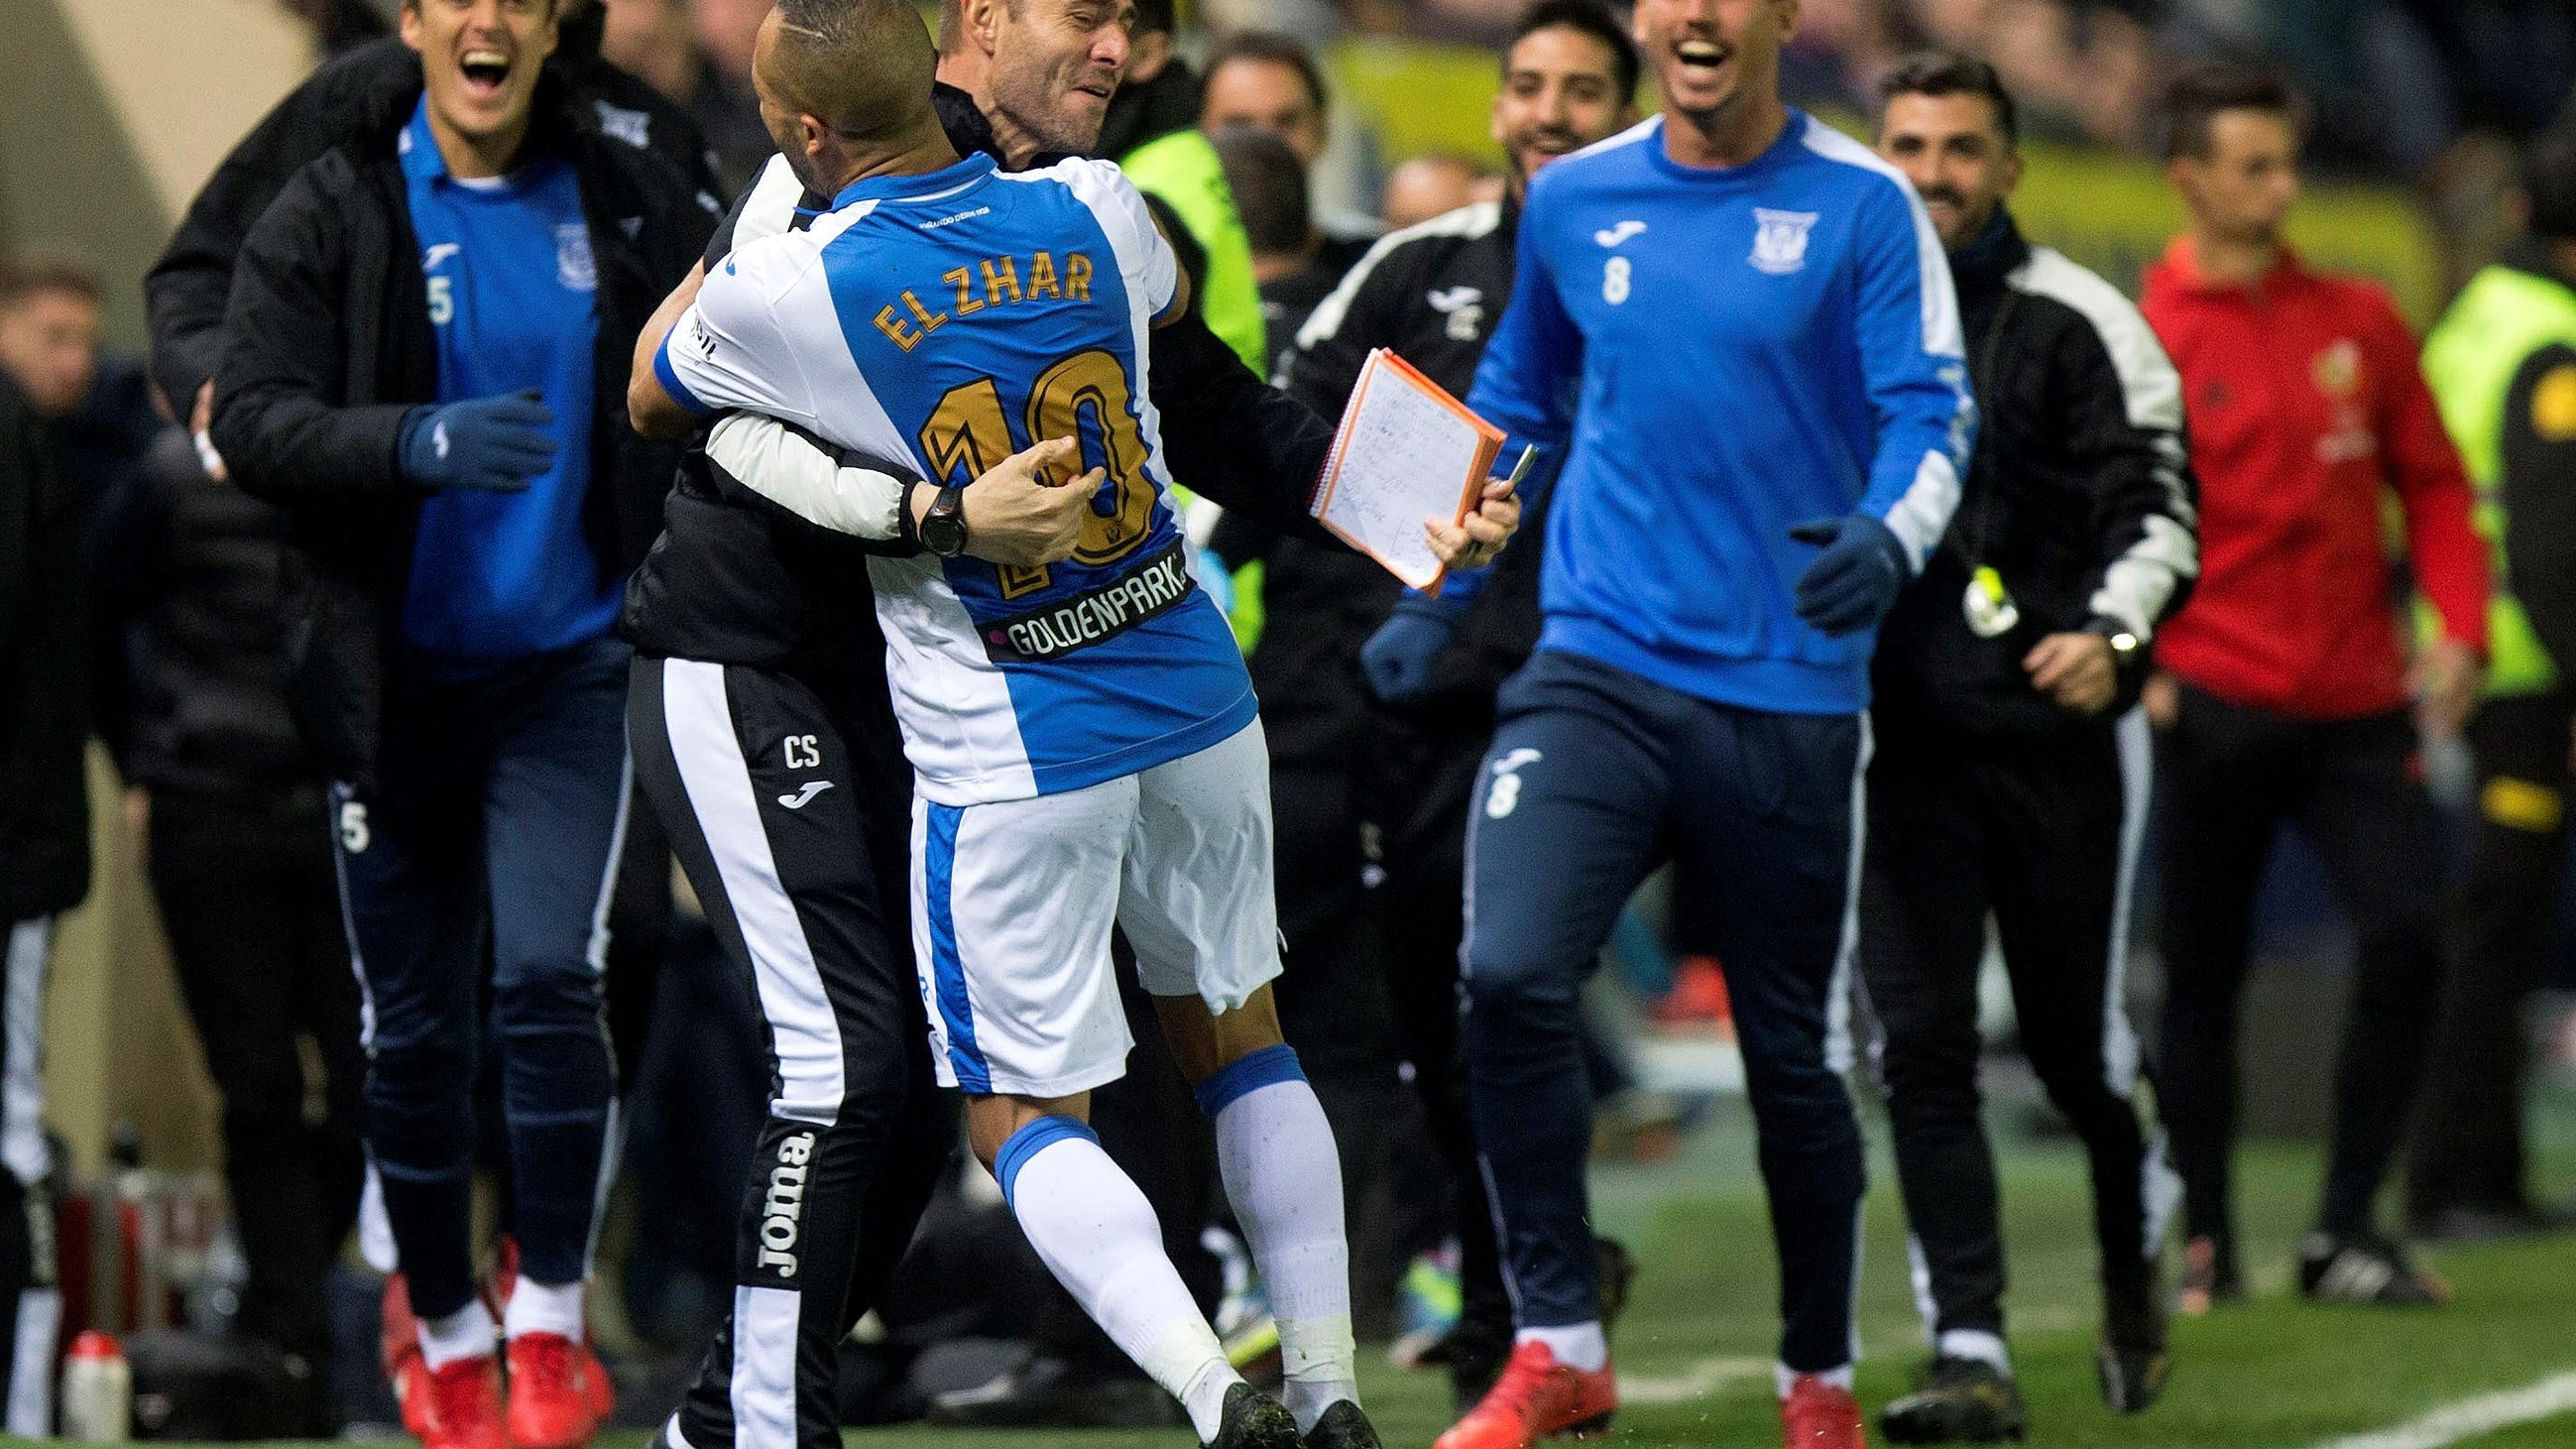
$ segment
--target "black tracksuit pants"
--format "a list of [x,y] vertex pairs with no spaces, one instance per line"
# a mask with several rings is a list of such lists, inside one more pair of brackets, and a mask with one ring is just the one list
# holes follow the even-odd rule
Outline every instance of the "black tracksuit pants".
[[955,1145],[955,1115],[932,1083],[927,1030],[900,903],[904,902],[910,772],[884,718],[852,702],[861,692],[776,671],[640,656],[634,669],[628,717],[638,781],[666,829],[729,962],[748,976],[767,1023],[773,1072],[770,1112],[752,1156],[742,1215],[733,1313],[669,1428],[684,1449],[839,1449],[836,1344],[883,1290]]
[[2479,807],[2468,878],[2451,922],[2450,964],[2427,1067],[2420,1118],[2408,1172],[2408,1213],[2420,1223],[2454,1207],[2511,1213],[2527,1207],[2524,1186],[2522,1002],[2542,976],[2564,854],[2571,723],[2576,700],[2556,694],[2488,700],[2466,731],[2476,757]]
[[2140,1048],[2121,1003],[2130,899],[2148,796],[2151,751],[2142,714],[2047,739],[1930,740],[1882,717],[1869,773],[1859,946],[1862,981],[1879,1030],[1874,1049],[1888,1103],[1928,1338],[1964,1331],[2002,1336],[2005,1269],[1993,1159],[1980,1116],[1977,981],[1991,912],[2001,939],[2024,1049],[2034,1070],[2087,1149],[2094,1192],[2094,1220],[2104,1285],[2113,1294],[2141,1289],[2161,1245],[2173,1188],[2132,1101]]
[[[364,1171],[365,1061],[359,1038],[359,993],[343,928],[330,842],[333,824],[320,786],[308,786],[252,801],[166,789],[153,792],[148,842],[150,875],[180,987],[222,1102],[225,1172],[248,1273],[240,1317],[244,1330],[308,1361],[319,1375],[329,1360],[332,1333],[322,1280],[355,1221]],[[323,1072],[320,1120],[309,1122],[301,1037],[310,1037]]]
[[1441,1216],[1460,1240],[1462,1315],[1447,1344],[1454,1390],[1467,1401],[1483,1395],[1509,1353],[1513,1322],[1470,1126],[1459,1048],[1459,952],[1464,933],[1465,822],[1490,735],[1481,721],[1387,719],[1370,735],[1363,760],[1276,764],[1272,776],[1280,918],[1289,949],[1277,990],[1284,1036],[1296,1048],[1334,1124],[1347,1184],[1385,1181],[1391,1147],[1382,1095],[1398,1061],[1412,1064],[1412,1085],[1456,1196]]
[[2404,711],[2331,722],[2295,720],[2235,704],[2184,684],[2176,721],[2159,742],[2158,771],[2165,789],[2160,860],[2165,882],[2164,947],[2167,989],[2157,1082],[2160,1106],[2185,1185],[2187,1232],[2215,1239],[2223,1263],[2233,1259],[2230,1159],[2237,1121],[2237,1007],[2248,969],[2250,913],[2274,833],[2284,819],[2295,823],[2321,857],[2355,928],[2354,990],[2336,1070],[2336,1108],[2317,1228],[2334,1234],[2366,1229],[2421,1081],[2441,980],[2441,883],[2437,817],[2424,785],[2416,732]]

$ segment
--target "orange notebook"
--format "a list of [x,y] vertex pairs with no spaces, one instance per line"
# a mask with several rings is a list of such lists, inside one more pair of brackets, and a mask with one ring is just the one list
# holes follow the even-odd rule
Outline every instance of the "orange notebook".
[[1409,586],[1436,595],[1447,571],[1424,537],[1424,519],[1441,516],[1456,524],[1473,509],[1506,436],[1394,353],[1382,348],[1370,352],[1338,427],[1310,513],[1340,539],[1374,559]]

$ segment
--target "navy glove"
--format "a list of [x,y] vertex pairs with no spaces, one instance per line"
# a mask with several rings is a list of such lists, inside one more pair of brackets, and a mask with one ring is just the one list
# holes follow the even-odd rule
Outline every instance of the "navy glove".
[[1433,667],[1455,640],[1458,628],[1449,611],[1434,599],[1409,595],[1398,602],[1388,620],[1373,633],[1361,650],[1362,671],[1372,692],[1385,703],[1402,704],[1418,700],[1429,692]]
[[1890,609],[1914,570],[1902,544],[1887,524],[1868,514],[1854,513],[1843,517],[1811,520],[1794,525],[1788,532],[1792,540],[1821,546],[1822,551],[1796,583],[1796,611],[1802,619],[1828,635],[1848,635],[1876,625]]
[[545,430],[556,418],[533,389],[510,394],[415,409],[405,419],[397,450],[398,465],[405,479],[432,489],[461,488],[495,492],[522,492],[532,478],[551,467],[558,445]]

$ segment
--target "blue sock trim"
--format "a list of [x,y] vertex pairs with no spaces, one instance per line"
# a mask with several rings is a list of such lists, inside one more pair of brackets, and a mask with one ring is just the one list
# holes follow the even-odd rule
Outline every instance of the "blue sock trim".
[[1007,1139],[996,1153],[994,1171],[1007,1204],[1013,1204],[1016,1179],[1028,1160],[1048,1146],[1069,1138],[1079,1138],[1098,1146],[1098,1137],[1087,1124],[1070,1116],[1047,1115],[1025,1124]]
[[1233,1102],[1258,1089],[1284,1082],[1306,1080],[1293,1048],[1283,1043],[1259,1049],[1225,1066],[1193,1089],[1198,1105],[1204,1114],[1212,1119]]

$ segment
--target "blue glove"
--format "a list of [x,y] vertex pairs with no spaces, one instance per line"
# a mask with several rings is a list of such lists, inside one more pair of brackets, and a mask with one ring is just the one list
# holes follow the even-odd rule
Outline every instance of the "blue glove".
[[558,446],[546,429],[556,418],[533,389],[516,393],[413,409],[405,418],[397,450],[398,465],[405,479],[431,489],[461,488],[495,492],[523,492],[533,477],[551,468]]
[[1821,546],[1822,551],[1796,583],[1795,609],[1802,619],[1828,635],[1847,635],[1875,626],[1885,615],[1914,571],[1902,543],[1884,522],[1868,514],[1854,513],[1843,517],[1811,520],[1794,525],[1788,532],[1792,540]]
[[1388,620],[1373,633],[1361,650],[1362,671],[1372,692],[1385,703],[1400,704],[1414,702],[1429,693],[1434,666],[1456,639],[1457,625],[1451,615],[1436,599],[1409,595],[1398,602]]

